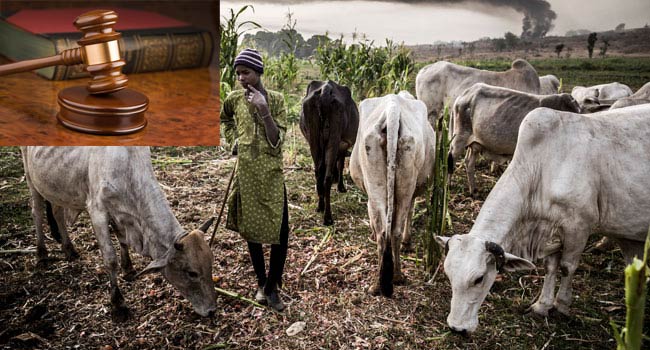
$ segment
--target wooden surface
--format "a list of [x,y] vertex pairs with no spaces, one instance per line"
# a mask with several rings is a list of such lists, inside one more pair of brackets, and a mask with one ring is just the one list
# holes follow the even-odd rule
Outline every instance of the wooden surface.
[[[0,145],[129,145],[174,146],[219,145],[219,119],[218,68],[201,68],[163,72],[133,74],[129,75],[128,87],[145,94],[150,100],[149,108],[145,115],[149,123],[143,130],[132,134],[119,136],[102,136],[81,133],[68,129],[58,122],[56,116],[58,110],[57,97],[59,91],[70,86],[87,84],[90,78],[61,81],[51,81],[40,77],[33,73],[21,73],[0,77]],[[2,58],[0,65],[9,62]]]

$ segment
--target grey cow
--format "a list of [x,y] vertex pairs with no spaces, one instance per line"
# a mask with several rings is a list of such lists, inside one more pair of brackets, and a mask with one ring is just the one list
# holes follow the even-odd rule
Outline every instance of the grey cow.
[[54,216],[60,232],[65,254],[70,260],[76,256],[66,230],[66,217],[75,218],[83,209],[88,211],[103,258],[109,273],[111,292],[112,316],[115,321],[124,321],[128,316],[128,310],[117,284],[118,262],[109,231],[109,220],[115,223],[121,248],[122,266],[128,274],[133,270],[128,254],[128,247],[154,260],[140,274],[158,271],[190,301],[198,314],[206,316],[216,310],[216,294],[212,280],[212,268],[213,256],[200,229],[186,234],[173,214],[165,197],[154,176],[148,147],[21,147],[26,178],[32,197],[32,215],[36,224],[38,258],[42,261],[48,257],[43,235],[43,214],[46,201],[52,204]]
[[[572,298],[571,282],[590,234],[596,230],[618,241],[627,262],[635,255],[641,256],[650,218],[650,142],[650,104],[597,113],[590,116],[539,108],[528,114],[521,124],[517,145],[512,161],[487,198],[473,226],[468,234],[437,238],[447,249],[444,268],[452,287],[451,307],[447,322],[454,331],[471,332],[478,327],[478,311],[494,281],[498,270],[508,271],[535,268],[531,261],[544,258],[546,275],[540,296],[532,306],[532,312],[546,316],[552,308],[569,315]],[[558,292],[554,295],[558,271],[562,271]]]
[[575,86],[572,90],[571,94],[580,105],[583,112],[590,113],[596,112],[607,109],[618,100],[632,95],[633,93],[629,86],[614,81],[613,83],[601,84],[588,87],[579,86]]
[[496,86],[500,86],[531,93],[540,93],[540,81],[536,71],[526,60],[518,59],[512,62],[511,69],[503,72],[488,71],[459,65],[444,61],[440,61],[426,66],[419,71],[416,78],[416,92],[417,98],[425,103],[427,107],[429,122],[433,124],[442,113],[445,103],[452,104],[461,93],[476,83],[484,83]]
[[622,98],[616,101],[609,109],[615,109],[620,108],[642,104],[646,104],[650,103],[650,82],[644,85],[631,96]]
[[474,173],[475,169],[475,161],[478,154],[482,154],[491,160],[502,162],[510,158],[515,150],[520,123],[528,113],[537,107],[546,107],[558,110],[579,113],[580,108],[577,102],[568,94],[542,95],[536,95],[505,88],[478,83],[465,91],[456,101],[452,110],[453,126],[453,135],[448,159],[450,171],[453,171],[455,161],[461,157],[465,149],[469,150],[465,160],[470,193],[474,194],[476,190]]

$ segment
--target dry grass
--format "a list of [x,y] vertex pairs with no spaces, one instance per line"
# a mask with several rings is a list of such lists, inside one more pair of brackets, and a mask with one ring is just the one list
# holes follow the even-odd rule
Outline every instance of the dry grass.
[[[312,166],[304,140],[299,137],[295,156],[286,157],[285,175],[289,194],[291,233],[283,296],[289,307],[284,313],[275,313],[223,295],[217,301],[219,311],[214,318],[201,318],[193,313],[189,304],[160,276],[150,275],[132,283],[120,282],[133,316],[124,324],[112,324],[109,313],[108,279],[86,216],[72,228],[73,241],[83,258],[68,264],[55,241],[47,241],[51,254],[59,259],[46,269],[35,268],[35,254],[0,255],[0,348],[116,348],[281,349],[454,349],[458,348],[519,349],[610,349],[615,347],[609,325],[610,318],[621,324],[624,320],[622,260],[619,251],[600,255],[584,254],[574,282],[573,317],[536,318],[522,313],[541,289],[543,271],[506,275],[493,288],[481,309],[480,328],[470,339],[452,334],[445,327],[451,292],[446,277],[441,272],[431,283],[416,262],[422,245],[417,241],[425,227],[425,214],[415,221],[415,249],[402,264],[409,281],[406,286],[398,286],[392,299],[370,296],[365,291],[374,277],[377,268],[376,247],[368,238],[366,198],[348,179],[348,193],[332,195],[335,227],[321,227],[321,214],[315,213],[316,203]],[[156,174],[181,224],[187,229],[195,228],[217,210],[222,200],[233,161],[217,148],[158,148],[153,151]],[[34,228],[29,216],[28,197],[17,148],[1,148],[0,153],[0,211],[1,215],[0,249],[32,249],[35,245]],[[255,280],[244,242],[237,234],[220,228],[216,239],[214,269],[219,287],[249,297],[253,296]],[[462,169],[457,170],[452,182],[453,233],[467,233],[496,177],[486,174],[486,166],[480,162],[478,173],[479,199],[473,200],[466,195]],[[306,322],[306,329],[294,336],[288,336],[285,331],[296,321]],[[330,229],[335,231],[313,260],[314,249]],[[135,257],[136,270],[148,264],[147,258]],[[301,272],[311,258],[313,262],[301,277]],[[424,213],[422,202],[416,210],[416,215]]]

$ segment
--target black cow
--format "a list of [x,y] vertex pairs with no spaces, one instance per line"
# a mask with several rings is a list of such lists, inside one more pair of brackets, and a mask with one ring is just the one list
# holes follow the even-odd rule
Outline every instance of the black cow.
[[350,89],[331,81],[313,81],[308,85],[306,97],[302,101],[303,110],[301,114],[300,125],[301,130],[309,144],[315,171],[319,200],[317,212],[324,211],[324,226],[333,224],[330,205],[330,190],[332,182],[338,182],[338,192],[346,192],[343,180],[343,169],[346,156],[350,154],[348,150],[355,144],[359,120],[359,115],[357,107],[351,96]]

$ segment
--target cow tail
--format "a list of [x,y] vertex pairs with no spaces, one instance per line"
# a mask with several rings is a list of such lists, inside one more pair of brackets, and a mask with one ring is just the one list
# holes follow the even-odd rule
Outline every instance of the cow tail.
[[61,243],[61,237],[56,220],[53,214],[53,210],[50,202],[49,201],[45,201],[46,207],[46,215],[48,223],[50,227],[51,234],[54,239],[59,243]]
[[394,264],[392,250],[392,223],[394,208],[395,176],[396,170],[396,160],[398,139],[399,127],[399,114],[398,101],[394,100],[388,107],[386,119],[386,143],[387,165],[387,211],[382,250],[382,260],[380,264],[380,285],[382,294],[388,297],[392,296],[393,290],[393,277]]
[[[336,164],[338,156],[338,149],[340,141],[340,137],[342,130],[334,130],[331,118],[336,118],[340,116],[335,110],[339,107],[335,105],[335,100],[331,83],[329,82],[323,86],[319,105],[321,109],[322,120],[323,126],[326,122],[327,124],[328,135],[323,135],[327,141],[327,144],[323,145],[322,154],[322,160],[325,166],[324,172],[332,177],[332,181],[334,184],[338,180],[336,168]],[[329,191],[325,183],[321,184]]]

